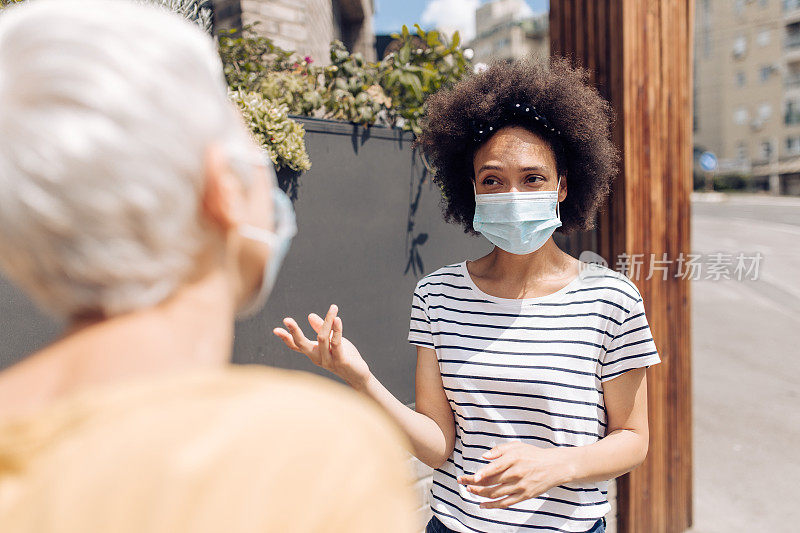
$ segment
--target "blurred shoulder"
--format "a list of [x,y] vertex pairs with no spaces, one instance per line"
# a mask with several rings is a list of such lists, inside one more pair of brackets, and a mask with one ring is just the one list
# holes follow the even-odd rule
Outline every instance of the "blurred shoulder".
[[218,377],[220,387],[224,388],[231,401],[241,404],[241,408],[250,412],[257,417],[269,418],[272,423],[280,423],[297,427],[298,431],[343,433],[342,428],[347,427],[348,431],[377,433],[401,443],[405,437],[383,411],[370,401],[348,387],[333,380],[306,372],[252,365],[230,367]]

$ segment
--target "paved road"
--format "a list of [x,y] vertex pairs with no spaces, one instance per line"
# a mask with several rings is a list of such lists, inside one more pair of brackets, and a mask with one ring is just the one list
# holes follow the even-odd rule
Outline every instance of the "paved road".
[[764,254],[757,281],[693,281],[693,366],[695,477],[695,524],[691,533],[768,532],[798,532],[795,516],[800,494],[800,274],[800,199],[774,198],[751,196],[699,196],[693,203],[693,251],[702,254],[719,252]]

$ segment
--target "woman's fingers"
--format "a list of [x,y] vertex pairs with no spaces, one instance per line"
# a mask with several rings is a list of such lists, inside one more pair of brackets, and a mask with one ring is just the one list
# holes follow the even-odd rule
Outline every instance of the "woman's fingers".
[[300,348],[295,344],[294,340],[289,332],[282,328],[274,328],[272,332],[286,344],[289,349],[296,351],[301,352]]
[[480,508],[506,508],[527,499],[523,491],[519,491],[509,495],[501,499],[488,502],[481,503]]
[[330,341],[332,325],[338,311],[337,306],[331,305],[322,326],[317,332],[317,340],[319,345],[321,357],[325,360],[330,361]]
[[488,487],[471,485],[468,488],[469,492],[487,498],[494,499],[507,496],[519,491],[521,489],[515,484],[501,484]]
[[318,333],[322,326],[324,321],[320,316],[315,313],[308,314],[308,321],[315,333]]
[[300,328],[294,320],[293,318],[286,317],[283,322],[292,338],[295,344],[299,349],[301,351],[307,355],[312,355],[315,346],[304,334]]
[[338,350],[341,346],[342,342],[343,326],[342,321],[340,317],[336,316],[333,322],[333,330],[331,340],[331,347],[334,351]]

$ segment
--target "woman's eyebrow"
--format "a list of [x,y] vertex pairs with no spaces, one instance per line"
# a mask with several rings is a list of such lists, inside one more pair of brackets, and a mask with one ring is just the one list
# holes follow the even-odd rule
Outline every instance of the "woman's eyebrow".
[[[519,168],[517,172],[529,172],[533,171],[540,172],[544,172],[550,169],[546,166],[541,166],[537,165],[535,166],[528,166]],[[486,170],[492,170],[501,171],[505,169],[499,165],[486,164],[481,166],[478,170],[478,174]]]
[[540,171],[547,171],[550,169],[546,166],[526,166],[528,167],[523,167],[518,170],[521,172]]
[[478,173],[480,173],[484,171],[485,170],[493,170],[502,171],[503,167],[496,165],[484,164],[478,169]]

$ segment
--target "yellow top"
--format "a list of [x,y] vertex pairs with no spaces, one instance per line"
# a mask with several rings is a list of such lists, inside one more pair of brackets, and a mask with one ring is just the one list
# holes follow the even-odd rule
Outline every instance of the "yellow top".
[[99,532],[129,533],[361,532],[408,533],[416,529],[415,511],[420,505],[413,493],[407,452],[402,446],[404,437],[378,407],[331,380],[300,372],[259,367],[228,367],[222,370],[127,384],[110,390],[94,390],[56,403],[39,412],[0,423],[0,530],[4,533],[86,533]]

